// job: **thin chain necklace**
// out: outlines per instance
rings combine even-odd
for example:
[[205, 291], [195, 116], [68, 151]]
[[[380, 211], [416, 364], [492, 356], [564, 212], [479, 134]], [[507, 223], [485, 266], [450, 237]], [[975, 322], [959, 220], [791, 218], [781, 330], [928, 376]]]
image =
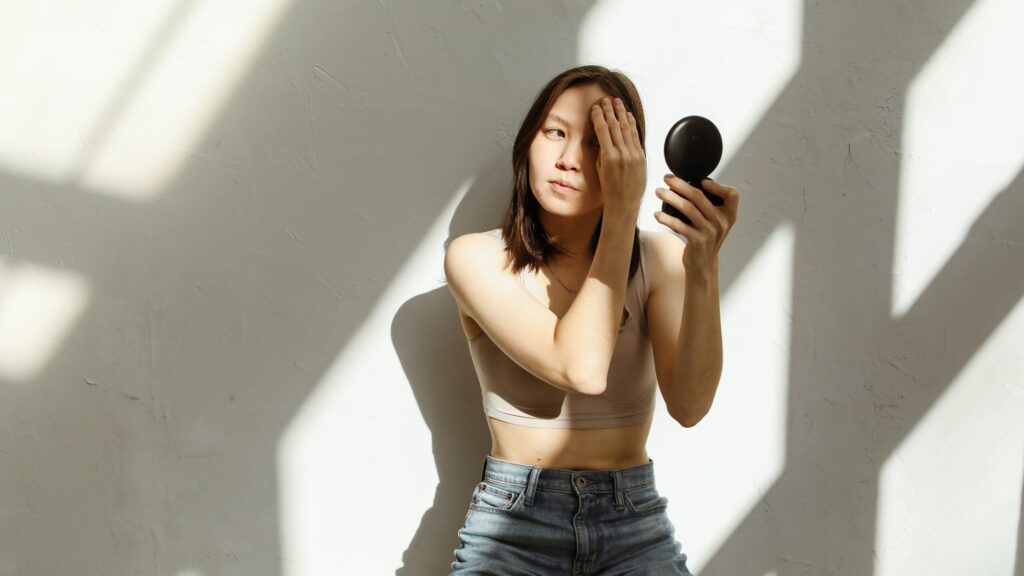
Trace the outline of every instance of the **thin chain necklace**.
[[575, 290], [571, 289], [563, 283], [559, 277], [554, 272], [552, 268], [545, 262], [544, 264], [550, 272], [552, 276], [561, 287], [567, 291], [573, 294], [579, 294], [579, 289]]

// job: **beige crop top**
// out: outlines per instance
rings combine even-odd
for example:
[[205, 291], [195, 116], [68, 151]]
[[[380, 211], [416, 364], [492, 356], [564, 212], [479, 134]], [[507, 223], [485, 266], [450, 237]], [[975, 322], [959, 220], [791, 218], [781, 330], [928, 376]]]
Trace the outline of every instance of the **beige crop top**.
[[[606, 389], [602, 395], [587, 395], [565, 392], [535, 377], [506, 355], [484, 332], [469, 341], [469, 349], [481, 387], [485, 415], [499, 420], [529, 427], [587, 429], [620, 427], [639, 423], [651, 417], [654, 409], [656, 382], [646, 314], [646, 305], [649, 289], [646, 265], [648, 237], [646, 231], [640, 230], [640, 265], [627, 286], [624, 304], [628, 316], [620, 328], [610, 365]], [[500, 228], [486, 232], [502, 241]], [[518, 276], [521, 284], [525, 274], [532, 273], [525, 267]]]

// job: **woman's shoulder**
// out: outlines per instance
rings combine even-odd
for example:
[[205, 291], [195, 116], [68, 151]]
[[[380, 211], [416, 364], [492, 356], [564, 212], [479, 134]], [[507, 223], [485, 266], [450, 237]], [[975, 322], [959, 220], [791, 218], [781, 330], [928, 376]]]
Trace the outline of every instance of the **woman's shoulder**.
[[646, 245], [649, 251], [655, 251], [659, 252], [668, 251], [674, 251], [680, 249], [684, 244], [680, 238], [672, 232], [659, 230], [650, 230], [638, 229], [641, 243]]
[[479, 232], [468, 233], [458, 236], [449, 242], [445, 252], [445, 265], [446, 269], [459, 266], [476, 267], [482, 265], [502, 263], [505, 257], [505, 248], [500, 228]]
[[682, 257], [685, 244], [680, 237], [670, 231], [648, 231], [640, 230], [642, 247], [645, 253], [645, 262], [651, 288], [660, 284], [664, 278], [680, 274], [682, 270]]
[[667, 231], [650, 230], [638, 229], [641, 248], [641, 256], [649, 266], [655, 266], [670, 259], [677, 253], [681, 255], [682, 249], [685, 245], [675, 234]]
[[471, 250], [478, 250], [493, 251], [497, 249], [504, 250], [504, 242], [500, 228], [483, 231], [466, 233], [456, 237], [449, 242], [445, 252]]

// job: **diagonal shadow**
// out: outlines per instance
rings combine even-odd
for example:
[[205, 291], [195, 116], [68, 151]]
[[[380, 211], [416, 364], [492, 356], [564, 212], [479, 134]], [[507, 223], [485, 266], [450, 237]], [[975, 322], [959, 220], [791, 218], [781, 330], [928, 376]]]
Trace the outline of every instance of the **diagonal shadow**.
[[[706, 574], [872, 574], [880, 465], [918, 422], [1024, 292], [1024, 278], [1004, 249], [978, 236], [977, 230], [1020, 221], [1022, 184], [1020, 176], [985, 210], [967, 239], [906, 317], [896, 320], [889, 317], [899, 159], [901, 102], [905, 100], [907, 86], [971, 3], [947, 1], [927, 13], [927, 26], [918, 26], [920, 14], [904, 7], [880, 2], [825, 6], [813, 3], [805, 8], [805, 52], [800, 70], [725, 172], [745, 182], [779, 182], [784, 189], [781, 209], [799, 223], [794, 268], [794, 294], [787, 432], [787, 468], [706, 565]], [[963, 287], [982, 281], [986, 288], [986, 309], [979, 314]], [[926, 355], [907, 364], [908, 346], [936, 340], [936, 334], [947, 336], [942, 347], [925, 344]], [[749, 239], [738, 244], [740, 270], [756, 247]], [[879, 24], [867, 31], [856, 25], [859, 21]], [[757, 157], [759, 150], [771, 150], [771, 157]], [[842, 173], [846, 179], [835, 183], [832, 175]], [[782, 142], [782, 151], [773, 150], [772, 143]], [[834, 159], [846, 157], [841, 167]]]
[[[1024, 252], [1024, 234], [1015, 228], [1024, 218], [1024, 170], [1008, 186], [994, 198], [972, 226], [967, 236], [930, 285], [904, 317], [896, 320], [884, 336], [881, 348], [888, 353], [888, 364], [898, 372], [891, 375], [898, 380], [891, 392], [907, 395], [891, 415], [885, 413], [887, 406], [881, 403], [877, 409], [885, 416], [916, 421], [928, 411], [933, 401], [979, 350], [994, 330], [1024, 295], [1024, 271], [1018, 260]], [[889, 455], [904, 440], [906, 430], [879, 436], [879, 454]], [[930, 351], [929, 355], [908, 357], [899, 355], [912, 343]], [[1013, 241], [995, 240], [992, 232], [1001, 228], [1007, 232], [998, 235]], [[983, 294], [984, 305], [978, 305]]]
[[[0, 485], [14, 486], [0, 528], [5, 547], [3, 562], [35, 573], [62, 574], [88, 566], [98, 573], [193, 569], [206, 573], [282, 573], [281, 512], [267, 503], [279, 502], [277, 447], [282, 433], [464, 179], [493, 157], [495, 129], [520, 113], [513, 109], [556, 70], [573, 65], [576, 31], [563, 23], [580, 21], [591, 3], [441, 7], [417, 2], [340, 4], [308, 1], [295, 4], [254, 61], [259, 63], [228, 97], [218, 117], [197, 140], [193, 158], [153, 202], [137, 205], [74, 188], [0, 173], [5, 259], [65, 267], [86, 277], [95, 297], [60, 352], [30, 383], [0, 388], [0, 403], [18, 418], [3, 420], [0, 453], [20, 466], [0, 467]], [[430, 327], [413, 323], [407, 329], [418, 335]], [[62, 543], [59, 558], [51, 554], [54, 541]], [[95, 494], [85, 502], [74, 495]]]
[[[38, 484], [14, 497], [2, 539], [34, 573], [64, 573], [58, 564], [29, 564], [49, 555], [43, 544], [63, 541], [62, 563], [95, 558], [95, 550], [120, 550], [114, 569], [193, 566], [205, 572], [280, 573], [279, 513], [265, 504], [282, 500], [272, 479], [277, 477], [275, 441], [308, 395], [471, 167], [486, 164], [491, 156], [480, 147], [495, 119], [509, 117], [510, 86], [535, 86], [574, 62], [576, 29], [536, 37], [537, 7], [506, 6], [505, 27], [480, 26], [479, 14], [425, 14], [422, 7], [407, 1], [397, 22], [384, 6], [344, 6], [307, 2], [296, 5], [265, 50], [261, 66], [237, 89], [209, 134], [238, 133], [245, 141], [227, 143], [245, 158], [244, 169], [196, 158], [151, 205], [128, 204], [63, 187], [0, 174], [7, 219], [8, 258], [70, 266], [87, 276], [98, 297], [57, 359], [26, 387], [0, 389], [1, 402], [22, 419], [5, 422], [0, 451], [14, 462], [32, 462]], [[900, 108], [906, 85], [970, 3], [948, 2], [911, 14], [877, 1], [847, 6], [805, 7], [805, 50], [801, 69], [721, 177], [745, 186], [744, 208], [758, 234], [738, 231], [723, 257], [723, 290], [727, 289], [777, 222], [799, 220], [788, 434], [790, 467], [711, 561], [706, 574], [740, 574], [775, 568], [790, 573], [838, 563], [846, 573], [870, 574], [875, 511], [878, 458], [897, 444], [962, 366], [950, 363], [928, 377], [942, 385], [900, 397], [906, 379], [876, 382], [889, 363], [876, 341], [901, 343], [915, 328], [887, 318], [891, 253], [865, 253], [893, 237]], [[411, 301], [395, 319], [395, 344], [432, 433], [442, 483], [405, 557], [406, 568], [437, 566], [451, 549], [426, 550], [453, 535], [432, 536], [453, 522], [445, 506], [467, 492], [455, 473], [478, 466], [485, 447], [459, 437], [447, 420], [458, 411], [428, 395], [439, 379], [410, 335], [432, 334], [434, 324], [452, 339], [438, 291]], [[393, 47], [416, 19], [436, 24], [440, 43], [404, 53], [451, 58], [443, 78], [420, 78]], [[492, 34], [488, 44], [547, 67], [483, 69], [470, 55], [440, 45], [469, 39], [482, 28]], [[866, 154], [871, 182], [832, 182], [835, 142], [850, 142], [846, 157], [856, 163]], [[354, 30], [383, 28], [394, 33], [381, 45], [335, 32], [339, 20]], [[947, 293], [930, 290], [910, 314], [929, 319]], [[88, 481], [96, 502], [59, 507]], [[560, 6], [552, 20], [580, 22], [590, 3], [576, 3], [568, 19]], [[951, 259], [936, 285], [975, 265]], [[472, 393], [452, 382], [453, 405], [474, 401]], [[4, 485], [25, 486], [14, 467], [3, 468]], [[991, 326], [981, 323], [963, 341], [966, 350]], [[834, 63], [852, 49], [855, 63], [832, 74]], [[455, 354], [447, 339], [424, 351]], [[850, 21], [879, 23], [870, 33], [849, 27]], [[319, 161], [315, 150], [336, 148], [339, 157]], [[90, 438], [102, 438], [116, 458], [95, 449]], [[366, 254], [366, 238], [382, 239], [381, 222], [388, 236]], [[95, 338], [93, 334], [125, 334], [121, 343]], [[285, 151], [249, 144], [282, 140]], [[986, 212], [982, 224], [1003, 222], [1004, 215]], [[309, 72], [313, 62], [335, 75], [328, 78]], [[948, 310], [955, 327], [970, 320]], [[894, 32], [906, 29], [917, 31], [913, 41]], [[432, 145], [443, 132], [446, 147]], [[1015, 298], [1007, 288], [1000, 302]]]
[[[723, 253], [722, 286], [725, 293], [775, 227], [785, 219], [799, 223], [794, 276], [794, 310], [787, 447], [788, 468], [707, 565], [705, 574], [828, 573], [869, 574], [872, 570], [879, 466], [920, 419], [1021, 295], [1020, 280], [983, 239], [972, 236], [949, 262], [909, 315], [897, 321], [889, 317], [902, 109], [908, 84], [971, 4], [949, 0], [925, 14], [877, 1], [849, 6], [805, 6], [805, 47], [801, 68], [724, 171], [722, 179], [744, 187], [744, 221]], [[911, 331], [916, 339], [927, 329], [916, 318], [938, 318], [936, 325], [966, 327], [956, 340], [957, 351], [935, 365], [919, 385], [909, 384], [897, 364]], [[967, 314], [957, 303], [955, 288], [979, 273], [1003, 280], [990, 308], [981, 316]], [[1018, 206], [1019, 177], [975, 224], [975, 228], [1010, 222]], [[464, 507], [456, 490], [443, 498], [457, 507], [442, 524], [449, 535]], [[479, 399], [471, 384], [465, 384], [456, 397]], [[850, 23], [869, 22], [875, 27], [868, 34]], [[448, 538], [441, 537], [440, 556], [448, 556]], [[437, 292], [420, 298], [439, 306]], [[410, 549], [421, 545], [419, 533]]]
[[162, 22], [154, 36], [150, 38], [134, 63], [112, 92], [118, 96], [109, 100], [95, 117], [91, 125], [84, 131], [86, 135], [82, 139], [86, 146], [68, 172], [68, 181], [75, 181], [91, 163], [107, 142], [110, 135], [101, 129], [114, 124], [123, 108], [127, 107], [144, 82], [150, 64], [157, 60], [173, 41], [175, 33], [179, 32], [186, 23], [189, 15], [198, 4], [198, 0], [178, 0], [163, 18]]
[[[881, 465], [924, 415], [1002, 319], [1024, 295], [1024, 272], [1018, 267], [1020, 244], [1005, 246], [990, 241], [988, 229], [1008, 226], [1024, 217], [1024, 171], [994, 199], [973, 226], [971, 232], [905, 318], [881, 329], [879, 348], [870, 358], [876, 368], [861, 384], [868, 396], [849, 396], [841, 403], [833, 390], [816, 392], [827, 401], [800, 398], [790, 403], [813, 418], [828, 418], [847, 427], [841, 434], [830, 434], [827, 423], [810, 425], [805, 443], [789, 442], [804, 451], [799, 459], [791, 459], [784, 473], [745, 518], [704, 570], [704, 574], [763, 574], [771, 569], [783, 573], [821, 573], [822, 569], [851, 574], [871, 574], [872, 567], [873, 533], [856, 534], [866, 547], [860, 557], [850, 557], [847, 539], [831, 535], [852, 518], [860, 518], [877, 497], [877, 480]], [[923, 358], [903, 354], [910, 342], [932, 352]], [[834, 507], [853, 491], [858, 505], [843, 509]], [[984, 286], [986, 305], [980, 308], [972, 297]], [[831, 557], [816, 557], [813, 551], [827, 545]], [[817, 531], [826, 534], [824, 543], [812, 535]], [[856, 441], [850, 442], [843, 436], [856, 434]], [[857, 434], [853, 428], [861, 426], [865, 432]]]
[[1017, 528], [1017, 541], [1014, 576], [1024, 576], [1024, 547], [1024, 482], [1022, 482], [1020, 505], [1020, 513]]

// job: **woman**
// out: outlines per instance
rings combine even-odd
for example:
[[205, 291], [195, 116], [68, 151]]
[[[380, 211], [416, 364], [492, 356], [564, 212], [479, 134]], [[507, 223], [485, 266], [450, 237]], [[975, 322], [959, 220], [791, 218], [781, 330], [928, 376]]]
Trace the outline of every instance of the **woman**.
[[677, 178], [668, 176], [656, 195], [690, 217], [692, 226], [658, 211], [656, 221], [686, 238], [685, 244], [672, 232], [641, 233], [635, 226], [646, 183], [643, 110], [637, 91], [626, 75], [597, 66], [582, 66], [558, 75], [541, 91], [520, 128], [513, 149], [514, 193], [503, 228], [459, 237], [446, 249], [445, 270], [481, 385], [492, 446], [469, 506], [453, 568], [456, 574], [690, 574], [666, 512], [667, 500], [655, 488], [653, 462], [644, 449], [652, 420], [656, 383], [673, 418], [686, 428], [696, 425], [710, 409], [721, 373], [722, 359], [718, 285], [718, 250], [737, 217], [738, 190], [706, 179], [704, 189], [725, 199], [717, 208], [701, 192]]

